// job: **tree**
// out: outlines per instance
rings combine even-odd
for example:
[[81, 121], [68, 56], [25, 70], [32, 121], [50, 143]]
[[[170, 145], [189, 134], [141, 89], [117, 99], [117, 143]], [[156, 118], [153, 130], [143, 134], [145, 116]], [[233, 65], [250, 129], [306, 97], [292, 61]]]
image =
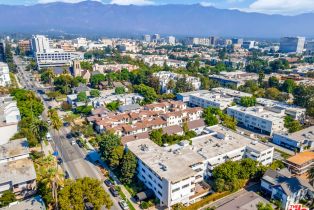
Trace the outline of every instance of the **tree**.
[[114, 111], [118, 110], [118, 109], [120, 105], [120, 101], [113, 101], [111, 102], [107, 104], [106, 103], [106, 108], [110, 110], [110, 111]]
[[124, 87], [116, 87], [115, 90], [115, 94], [124, 94], [126, 92]]
[[97, 97], [101, 96], [100, 95], [100, 91], [96, 89], [94, 89], [90, 91], [90, 96], [94, 98]]
[[271, 87], [278, 88], [279, 86], [279, 81], [276, 77], [272, 76], [271, 76], [268, 81], [268, 86]]
[[121, 161], [123, 157], [124, 151], [124, 147], [122, 146], [118, 146], [114, 148], [108, 158], [108, 163], [110, 167], [115, 168], [119, 166]]
[[93, 88], [97, 88], [99, 84], [103, 81], [107, 80], [106, 79], [105, 75], [101, 74], [95, 74], [97, 75], [92, 75], [90, 81], [91, 85]]
[[254, 97], [250, 97], [244, 96], [246, 97], [241, 97], [240, 102], [241, 106], [248, 107], [255, 106], [256, 102], [256, 98]]
[[15, 201], [16, 201], [15, 195], [12, 191], [8, 190], [3, 192], [1, 197], [0, 198], [0, 207], [4, 207], [9, 205], [11, 203]]
[[63, 74], [59, 76], [54, 79], [55, 90], [61, 92], [63, 94], [69, 94], [71, 93], [72, 81], [72, 77], [70, 75], [66, 74]]
[[82, 91], [84, 92], [80, 92], [77, 96], [77, 101], [80, 102], [86, 102], [87, 101], [87, 97], [86, 92]]
[[141, 85], [135, 85], [134, 87], [134, 91], [140, 94], [144, 97], [144, 102], [147, 104], [154, 102], [157, 98], [157, 96], [156, 91], [152, 88], [143, 84], [139, 84]]
[[162, 129], [156, 129], [152, 131], [151, 132], [149, 135], [151, 140], [155, 142], [156, 144], [161, 146], [163, 144], [162, 139]]
[[257, 210], [274, 210], [271, 204], [269, 203], [265, 204], [261, 202], [260, 201], [257, 205]]
[[43, 150], [42, 146], [42, 142], [46, 135], [48, 131], [48, 124], [45, 122], [41, 120], [35, 119], [30, 122], [30, 129], [39, 141], [41, 144], [41, 149]]
[[60, 129], [63, 125], [62, 121], [59, 117], [58, 113], [56, 109], [50, 109], [48, 112], [48, 117], [50, 118], [51, 122], [51, 124], [52, 128], [58, 131], [60, 130]]
[[108, 193], [107, 194], [101, 185], [99, 180], [86, 177], [82, 178], [84, 179], [71, 180], [67, 180], [63, 189], [59, 193], [59, 206], [61, 210], [65, 210], [72, 209], [76, 210], [81, 209], [85, 209], [85, 203], [91, 203], [96, 210], [100, 210], [104, 204], [108, 210], [113, 204]]
[[112, 133], [108, 132], [107, 133], [103, 133], [99, 138], [99, 150], [103, 158], [107, 161], [111, 156], [112, 151], [117, 147], [120, 145], [121, 145], [121, 141], [120, 137]]
[[167, 84], [167, 89], [172, 91], [172, 89], [173, 91], [176, 85], [175, 81], [172, 79], [171, 78]]
[[80, 106], [76, 108], [75, 111], [76, 114], [80, 114], [86, 116], [90, 114], [92, 109], [94, 108], [91, 106]]
[[277, 100], [277, 99], [280, 95], [281, 93], [278, 89], [273, 87], [274, 88], [267, 88], [265, 92], [265, 97], [269, 99], [276, 100]]
[[264, 72], [262, 71], [259, 72], [259, 76], [258, 81], [260, 87], [263, 83], [265, 76]]
[[182, 77], [184, 78], [179, 78], [176, 83], [176, 85], [175, 92], [178, 93], [184, 92], [188, 92], [193, 90], [192, 84], [189, 81], [188, 83], [186, 77]]
[[151, 76], [148, 81], [148, 86], [154, 89], [156, 93], [160, 93], [160, 83], [159, 78], [155, 76]]
[[205, 122], [208, 126], [212, 126], [218, 124], [219, 122], [219, 121], [216, 115], [215, 114], [215, 113], [211, 107], [206, 107], [208, 108], [204, 109], [203, 113], [203, 117]]
[[136, 170], [137, 162], [136, 158], [130, 151], [126, 151], [123, 157], [121, 165], [121, 169], [120, 174], [121, 172], [121, 177], [120, 179], [122, 183], [126, 184], [130, 184], [132, 180], [134, 177]]
[[284, 120], [284, 125], [288, 130], [291, 133], [298, 131], [302, 129], [302, 126], [299, 121], [295, 120], [290, 116], [286, 116]]
[[294, 81], [295, 80], [290, 79], [286, 79], [288, 80], [285, 80], [281, 87], [282, 91], [284, 91], [288, 93], [293, 93], [294, 90], [297, 85], [296, 84]]
[[52, 69], [50, 68], [48, 69], [41, 74], [41, 80], [43, 83], [47, 83], [52, 84], [53, 80], [55, 77], [55, 75]]
[[81, 60], [80, 65], [82, 69], [92, 71], [93, 69], [93, 64], [87, 61], [82, 61]]

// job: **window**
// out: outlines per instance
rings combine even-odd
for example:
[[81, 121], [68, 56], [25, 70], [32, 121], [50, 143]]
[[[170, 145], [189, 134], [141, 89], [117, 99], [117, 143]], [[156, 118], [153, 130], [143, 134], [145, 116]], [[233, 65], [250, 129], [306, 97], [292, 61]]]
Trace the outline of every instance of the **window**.
[[182, 189], [188, 187], [190, 185], [188, 184], [185, 185], [184, 186], [183, 184]]
[[172, 192], [172, 193], [176, 192], [180, 190], [180, 188], [175, 188], [177, 189], [173, 189]]

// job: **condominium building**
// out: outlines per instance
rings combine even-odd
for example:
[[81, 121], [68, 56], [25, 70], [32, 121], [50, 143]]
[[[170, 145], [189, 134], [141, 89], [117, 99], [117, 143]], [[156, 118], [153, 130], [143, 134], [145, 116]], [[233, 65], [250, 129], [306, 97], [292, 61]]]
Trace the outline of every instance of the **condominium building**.
[[187, 141], [183, 141], [179, 144], [163, 147], [158, 146], [152, 141], [148, 139], [135, 140], [126, 144], [127, 149], [131, 151], [136, 156], [138, 161], [137, 174], [138, 178], [150, 189], [155, 193], [156, 197], [160, 200], [160, 205], [169, 207], [177, 203], [189, 204], [194, 202], [194, 201], [210, 192], [203, 187], [206, 186], [204, 179], [212, 175], [212, 170], [217, 166], [229, 160], [240, 160], [243, 158], [251, 158], [260, 162], [265, 165], [270, 164], [273, 159], [273, 152], [274, 148], [259, 142], [254, 141], [250, 139], [221, 126], [212, 126], [209, 134], [191, 139], [192, 146]]
[[258, 75], [255, 73], [251, 73], [240, 71], [236, 71], [232, 72], [220, 72], [220, 74], [218, 75], [210, 75], [209, 78], [218, 82], [220, 85], [225, 86], [233, 86], [238, 87], [245, 84], [245, 82], [250, 80], [257, 81], [258, 79]]
[[31, 44], [30, 40], [20, 40], [18, 43], [18, 48], [19, 46], [20, 51], [25, 53], [26, 52], [31, 52]]
[[0, 86], [9, 86], [11, 83], [10, 75], [9, 74], [9, 68], [7, 64], [2, 62], [0, 62]]
[[302, 53], [304, 49], [305, 43], [305, 37], [282, 37], [280, 41], [280, 51], [284, 53]]
[[151, 35], [144, 35], [143, 37], [143, 41], [148, 42], [148, 43], [151, 42]]
[[286, 116], [284, 112], [279, 112], [281, 113], [271, 111], [261, 106], [247, 107], [237, 106], [227, 107], [227, 114], [232, 117], [233, 117], [241, 124], [250, 129], [252, 129], [268, 135], [272, 135], [274, 131], [275, 132], [284, 131], [286, 130], [284, 126], [284, 117]]
[[234, 90], [223, 88], [215, 88], [208, 92], [194, 93], [189, 96], [189, 104], [192, 106], [199, 106], [205, 108], [209, 107], [213, 107], [218, 108], [222, 110], [228, 108], [226, 107], [232, 106], [232, 104], [240, 98], [244, 96], [251, 96], [251, 94], [249, 94], [242, 92]]
[[171, 36], [167, 37], [167, 43], [171, 45], [175, 45], [176, 43], [176, 38], [174, 36]]
[[29, 157], [29, 150], [28, 146], [27, 139], [20, 139], [18, 140], [13, 140], [5, 144], [0, 146], [0, 194], [7, 190], [12, 190], [18, 198], [27, 197], [35, 193], [36, 183], [36, 174], [33, 162]]
[[256, 101], [257, 104], [266, 107], [266, 108], [275, 112], [279, 112], [284, 111], [285, 114], [291, 116], [294, 120], [298, 120], [302, 122], [305, 120], [306, 113], [306, 109], [298, 106], [289, 104], [282, 102], [277, 101], [264, 98], [257, 98]]
[[278, 145], [285, 147], [294, 151], [296, 150], [297, 151], [301, 152], [308, 149], [314, 149], [314, 126], [310, 126], [312, 127], [309, 127], [293, 133], [281, 132], [275, 132], [273, 135], [272, 142]]
[[18, 130], [18, 123], [21, 119], [20, 112], [15, 101], [14, 102], [12, 97], [1, 97], [0, 100], [0, 130], [1, 136], [0, 141], [0, 145], [8, 143], [10, 140]]

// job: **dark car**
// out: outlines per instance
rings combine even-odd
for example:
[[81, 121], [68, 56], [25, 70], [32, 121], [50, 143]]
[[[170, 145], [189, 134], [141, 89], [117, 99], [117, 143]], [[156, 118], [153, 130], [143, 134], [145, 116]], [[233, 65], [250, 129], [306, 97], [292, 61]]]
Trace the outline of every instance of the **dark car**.
[[77, 145], [81, 148], [85, 147], [84, 146], [80, 140], [76, 140]]
[[66, 134], [66, 138], [70, 139], [71, 138], [73, 137], [71, 133], [67, 133], [69, 134]]
[[113, 187], [109, 187], [111, 188], [109, 190], [114, 197], [118, 197], [119, 195], [118, 191]]
[[65, 179], [69, 179], [69, 174], [66, 170], [64, 174]]
[[57, 162], [59, 165], [63, 163], [63, 162], [62, 158], [58, 157], [60, 158], [57, 158]]
[[107, 185], [105, 186], [112, 187], [113, 185], [113, 183], [108, 179], [107, 179], [103, 182]]

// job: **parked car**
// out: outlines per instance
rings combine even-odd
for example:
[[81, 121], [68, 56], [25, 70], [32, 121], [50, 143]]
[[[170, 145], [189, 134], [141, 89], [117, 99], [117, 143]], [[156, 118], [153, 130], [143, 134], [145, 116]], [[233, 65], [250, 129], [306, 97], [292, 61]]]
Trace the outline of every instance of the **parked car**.
[[46, 138], [49, 142], [50, 141], [52, 140], [52, 137], [50, 133], [48, 132], [47, 131]]
[[66, 170], [64, 174], [65, 179], [69, 179], [69, 174]]
[[71, 137], [72, 139], [72, 135], [73, 134], [70, 133], [66, 134], [66, 138], [70, 139]]
[[71, 145], [75, 145], [76, 143], [76, 141], [75, 140], [71, 140]]
[[80, 140], [78, 140], [80, 139], [76, 140], [76, 142], [80, 148], [83, 148], [84, 146]]
[[129, 207], [126, 201], [122, 200], [120, 200], [119, 203], [120, 207], [124, 210], [128, 210], [129, 208]]
[[112, 182], [108, 179], [107, 179], [103, 182], [107, 185], [106, 186], [110, 187], [114, 186]]
[[109, 190], [114, 197], [118, 197], [119, 195], [118, 191], [117, 191], [113, 186], [109, 188]]

